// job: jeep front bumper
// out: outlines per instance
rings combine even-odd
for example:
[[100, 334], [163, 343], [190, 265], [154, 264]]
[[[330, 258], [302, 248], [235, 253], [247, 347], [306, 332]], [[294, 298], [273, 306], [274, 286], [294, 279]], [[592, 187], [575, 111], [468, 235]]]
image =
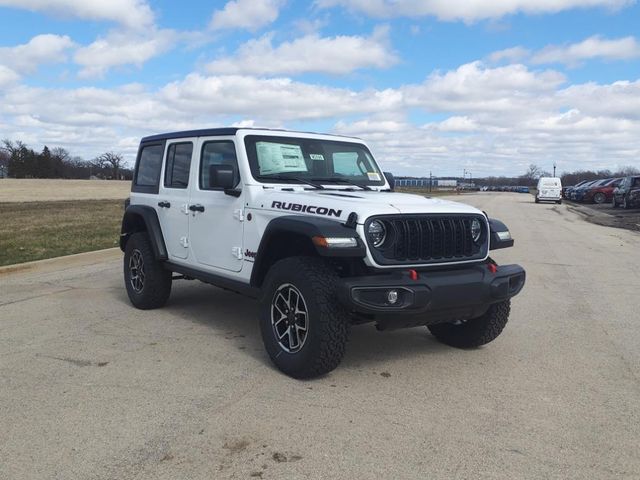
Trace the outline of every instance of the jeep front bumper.
[[382, 317], [392, 314], [387, 326], [401, 327], [475, 318], [485, 313], [491, 305], [508, 299], [518, 294], [524, 286], [526, 275], [524, 269], [518, 265], [491, 266], [484, 264], [460, 269], [442, 271], [400, 272], [342, 279], [338, 289], [340, 301], [351, 312], [375, 317], [379, 324]]

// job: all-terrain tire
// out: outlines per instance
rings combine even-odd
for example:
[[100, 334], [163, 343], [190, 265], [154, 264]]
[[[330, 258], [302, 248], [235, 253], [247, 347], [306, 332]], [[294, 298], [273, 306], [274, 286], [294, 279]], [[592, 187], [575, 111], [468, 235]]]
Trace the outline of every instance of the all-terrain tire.
[[[287, 258], [279, 261], [271, 267], [266, 277], [260, 307], [260, 327], [265, 347], [273, 363], [283, 372], [292, 377], [300, 379], [312, 378], [328, 373], [338, 366], [344, 354], [350, 330], [350, 321], [347, 312], [338, 302], [336, 296], [336, 287], [339, 277], [323, 258], [301, 256]], [[294, 325], [303, 318], [307, 329], [302, 341], [300, 336], [297, 342], [292, 342], [288, 335], [278, 336], [283, 329], [273, 325], [282, 317], [280, 310], [292, 306], [293, 300], [283, 306], [281, 297], [277, 311], [274, 305], [278, 303], [278, 294], [283, 292], [286, 297], [286, 290], [293, 287], [294, 295], [301, 295], [302, 299], [300, 310], [306, 309], [306, 316], [298, 319], [287, 319], [285, 325]]]
[[459, 348], [474, 348], [488, 343], [492, 341], [500, 335], [508, 321], [510, 310], [510, 300], [506, 300], [492, 305], [486, 313], [480, 317], [463, 322], [437, 324], [428, 326], [431, 333], [441, 342], [448, 345]]
[[[164, 268], [162, 264], [155, 257], [147, 233], [141, 232], [131, 235], [126, 244], [123, 267], [124, 273], [124, 280], [128, 296], [132, 304], [137, 308], [145, 310], [159, 308], [163, 306], [169, 298], [172, 285], [172, 273]], [[142, 282], [139, 281], [142, 274]]]

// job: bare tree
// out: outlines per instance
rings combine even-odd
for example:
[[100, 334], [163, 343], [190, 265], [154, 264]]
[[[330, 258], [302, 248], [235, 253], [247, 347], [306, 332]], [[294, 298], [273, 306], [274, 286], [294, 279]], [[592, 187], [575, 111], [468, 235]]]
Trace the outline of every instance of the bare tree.
[[94, 160], [95, 164], [101, 168], [107, 168], [111, 169], [112, 176], [115, 180], [119, 178], [119, 172], [122, 167], [124, 163], [124, 159], [121, 154], [117, 154], [113, 152], [105, 152]]

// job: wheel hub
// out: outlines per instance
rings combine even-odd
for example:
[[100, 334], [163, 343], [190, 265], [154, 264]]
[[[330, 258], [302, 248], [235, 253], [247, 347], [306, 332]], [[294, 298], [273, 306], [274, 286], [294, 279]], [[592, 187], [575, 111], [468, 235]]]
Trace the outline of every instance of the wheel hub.
[[285, 351], [289, 353], [296, 353], [303, 347], [307, 337], [308, 329], [308, 312], [305, 300], [300, 291], [293, 284], [283, 284], [275, 292], [272, 300], [271, 309], [271, 321], [274, 335], [280, 347]]
[[131, 254], [129, 261], [129, 280], [132, 287], [135, 292], [139, 293], [143, 290], [144, 286], [145, 278], [144, 261], [142, 253], [138, 249], [134, 249]]

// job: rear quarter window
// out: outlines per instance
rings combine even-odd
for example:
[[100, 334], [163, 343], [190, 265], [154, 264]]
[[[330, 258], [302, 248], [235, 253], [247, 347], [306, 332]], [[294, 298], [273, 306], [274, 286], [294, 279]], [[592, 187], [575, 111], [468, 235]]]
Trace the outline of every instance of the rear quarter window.
[[162, 165], [164, 149], [164, 144], [155, 144], [151, 145], [142, 146], [139, 156], [132, 190], [144, 193], [157, 193]]

